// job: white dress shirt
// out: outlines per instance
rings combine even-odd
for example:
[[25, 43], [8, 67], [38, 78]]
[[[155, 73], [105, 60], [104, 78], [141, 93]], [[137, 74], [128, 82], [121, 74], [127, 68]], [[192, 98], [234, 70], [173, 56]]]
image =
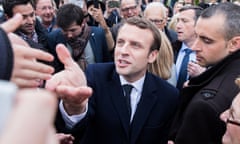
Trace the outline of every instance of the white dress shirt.
[[132, 112], [131, 113], [131, 117], [130, 121], [132, 121], [132, 120], [137, 108], [137, 104], [139, 103], [141, 96], [143, 85], [145, 77], [145, 74], [142, 78], [132, 83], [127, 82], [123, 77], [124, 76], [120, 76], [120, 81], [122, 86], [126, 84], [129, 84], [133, 86], [130, 96], [131, 96], [131, 108]]

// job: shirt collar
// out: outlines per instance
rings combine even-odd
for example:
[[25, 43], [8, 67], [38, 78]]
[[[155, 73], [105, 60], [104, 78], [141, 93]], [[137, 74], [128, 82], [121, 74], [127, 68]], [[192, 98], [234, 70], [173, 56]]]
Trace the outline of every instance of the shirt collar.
[[120, 79], [121, 85], [130, 84], [139, 92], [141, 93], [142, 91], [143, 86], [145, 78], [146, 75], [143, 76], [143, 77], [136, 81], [132, 83], [129, 82], [125, 80], [123, 76], [120, 75]]
[[184, 52], [185, 49], [188, 49], [187, 45], [184, 43], [182, 43], [181, 52]]

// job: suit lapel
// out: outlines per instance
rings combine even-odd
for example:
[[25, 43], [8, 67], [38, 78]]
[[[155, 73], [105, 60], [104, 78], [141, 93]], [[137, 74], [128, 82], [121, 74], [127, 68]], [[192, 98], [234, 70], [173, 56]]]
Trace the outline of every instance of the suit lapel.
[[143, 127], [145, 123], [145, 122], [148, 118], [151, 111], [153, 107], [156, 102], [157, 97], [154, 95], [154, 91], [157, 90], [157, 89], [153, 83], [152, 84], [151, 75], [150, 78], [148, 74], [147, 73], [145, 80], [141, 97], [140, 101], [138, 104], [137, 109], [134, 116], [131, 126], [131, 143], [136, 143], [137, 138]]
[[127, 136], [129, 136], [129, 123], [128, 112], [126, 102], [124, 98], [124, 96], [121, 84], [120, 83], [119, 75], [115, 72], [114, 71], [113, 78], [109, 83], [110, 88], [109, 89], [109, 93], [111, 93], [111, 99], [115, 107], [118, 114], [119, 114], [119, 118], [124, 128], [125, 133], [126, 131]]

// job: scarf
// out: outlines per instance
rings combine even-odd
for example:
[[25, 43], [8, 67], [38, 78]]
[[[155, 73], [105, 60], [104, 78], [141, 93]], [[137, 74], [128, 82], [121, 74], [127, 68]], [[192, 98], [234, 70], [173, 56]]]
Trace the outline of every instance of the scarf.
[[68, 44], [71, 46], [72, 50], [72, 56], [75, 61], [78, 61], [80, 59], [84, 59], [84, 54], [83, 56], [84, 51], [89, 39], [91, 32], [91, 28], [89, 26], [85, 25], [82, 30], [82, 31], [78, 37], [77, 38], [68, 40]]

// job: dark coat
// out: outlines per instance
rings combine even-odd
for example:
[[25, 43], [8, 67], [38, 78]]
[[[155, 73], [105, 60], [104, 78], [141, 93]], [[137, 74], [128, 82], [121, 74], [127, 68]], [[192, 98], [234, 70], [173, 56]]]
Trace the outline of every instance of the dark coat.
[[238, 51], [224, 59], [216, 65], [212, 67], [202, 74], [197, 77], [191, 79], [189, 83], [189, 87], [183, 88], [181, 92], [181, 103], [178, 109], [178, 113], [175, 117], [171, 132], [170, 139], [175, 140], [175, 144], [220, 144], [223, 135], [225, 131], [225, 123], [221, 121], [219, 117], [222, 112], [229, 108], [233, 99], [240, 90], [234, 82], [236, 78], [240, 75], [240, 70], [238, 66], [240, 62], [240, 51]]
[[172, 44], [173, 51], [174, 55], [174, 63], [176, 63], [178, 54], [182, 46], [182, 42], [178, 40], [173, 43]]
[[[142, 94], [135, 114], [131, 126], [129, 125], [128, 112], [127, 107], [119, 77], [119, 76], [116, 72], [115, 67], [113, 63], [107, 63], [105, 64], [101, 64], [89, 65], [89, 66], [86, 72], [89, 86], [93, 88], [93, 94], [89, 102], [89, 109], [87, 117], [83, 121], [87, 129], [86, 130], [82, 139], [81, 144], [157, 144], [167, 144], [167, 137], [172, 119], [172, 118], [175, 113], [176, 107], [178, 103], [178, 90], [163, 80], [147, 72], [144, 82]], [[77, 137], [84, 131], [76, 126], [75, 129], [76, 130], [75, 135]], [[84, 126], [81, 121], [78, 126]]]
[[167, 28], [168, 27], [164, 27], [164, 31], [169, 40], [172, 45], [173, 45], [173, 42], [174, 44], [177, 40], [177, 33], [176, 32], [172, 30]]

